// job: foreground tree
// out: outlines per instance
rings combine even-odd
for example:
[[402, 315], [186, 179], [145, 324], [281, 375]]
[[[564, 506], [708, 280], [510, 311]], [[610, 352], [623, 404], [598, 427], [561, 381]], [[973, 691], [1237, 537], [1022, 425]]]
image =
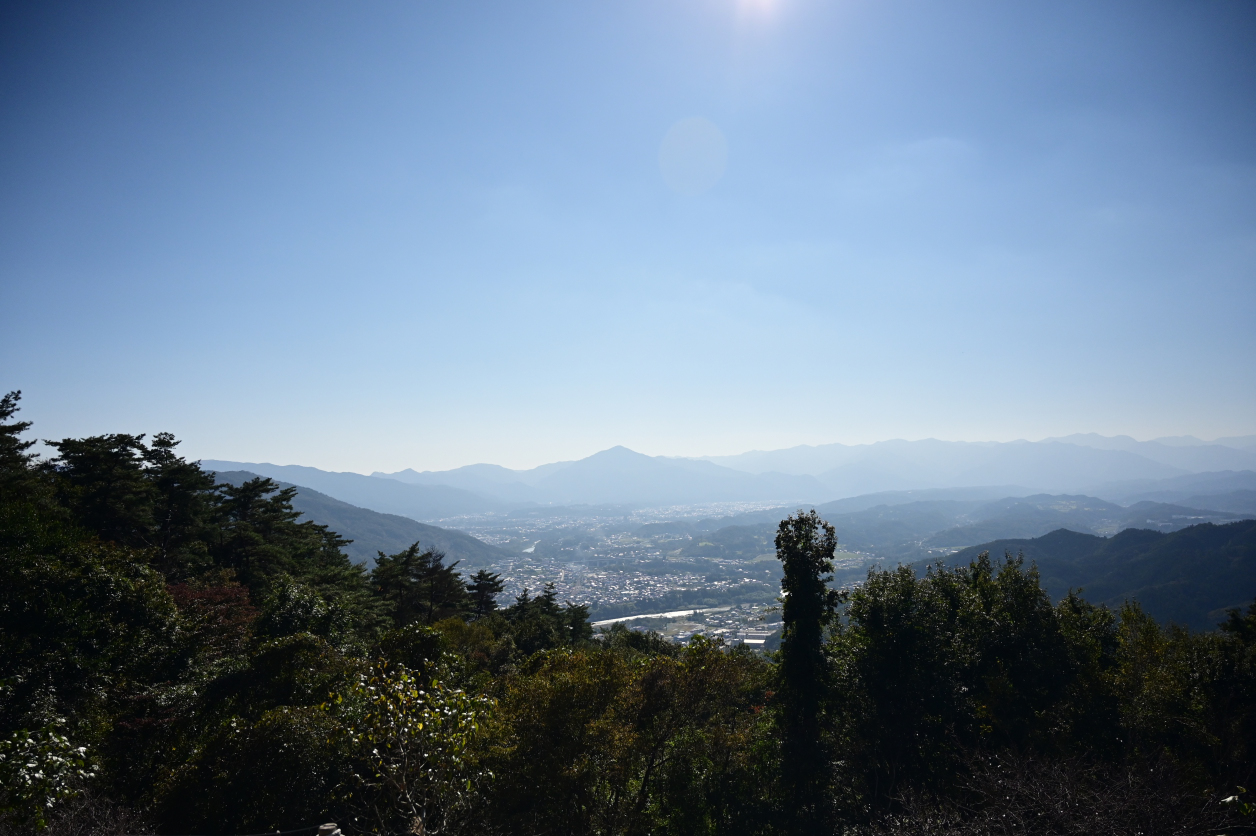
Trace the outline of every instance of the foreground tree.
[[355, 829], [376, 833], [442, 834], [455, 830], [469, 816], [491, 774], [479, 765], [476, 752], [493, 705], [489, 700], [448, 686], [433, 676], [416, 676], [403, 665], [390, 665], [381, 659], [370, 670], [359, 674], [328, 709], [345, 725], [356, 766], [349, 801], [356, 814]]
[[763, 801], [768, 783], [759, 758], [766, 735], [760, 711], [768, 684], [767, 662], [759, 655], [698, 637], [684, 650], [655, 655], [625, 643], [594, 644], [574, 650], [554, 650], [531, 657], [514, 675], [500, 679], [499, 722], [489, 760], [496, 782], [486, 798], [483, 832], [521, 834], [602, 834], [606, 836], [746, 836], [772, 831]]
[[35, 441], [20, 438], [33, 424], [26, 421], [10, 421], [18, 413], [21, 391], [12, 391], [0, 397], [0, 501], [7, 505], [21, 495], [30, 493], [30, 487], [36, 475], [34, 465], [36, 456], [28, 451]]
[[850, 595], [844, 623], [829, 647], [835, 670], [835, 701], [847, 762], [860, 765], [843, 783], [859, 787], [860, 803], [880, 809], [891, 808], [906, 790], [947, 793], [975, 750], [1057, 751], [1067, 748], [1072, 729], [1085, 729], [1091, 751], [1103, 748], [1116, 720], [1103, 694], [1113, 661], [1113, 624], [1109, 613], [1092, 609], [1076, 598], [1068, 598], [1056, 609], [1040, 587], [1037, 572], [1011, 556], [996, 566], [985, 553], [967, 567], [931, 567], [921, 578], [909, 567], [871, 571], [865, 583]]
[[395, 624], [400, 627], [419, 622], [429, 625], [449, 617], [462, 615], [469, 609], [471, 600], [466, 587], [455, 570], [458, 563], [444, 565], [444, 554], [432, 549], [422, 550], [418, 542], [393, 556], [379, 553], [376, 565], [370, 576], [371, 585], [376, 595], [383, 599], [391, 609]]
[[824, 651], [825, 630], [832, 620], [840, 595], [829, 587], [837, 541], [834, 528], [813, 512], [795, 514], [780, 523], [775, 540], [778, 559], [783, 563], [782, 606], [783, 629], [780, 656], [778, 705], [781, 740], [783, 799], [792, 831], [800, 833], [819, 832], [826, 818], [824, 801], [828, 758], [823, 741], [821, 711], [828, 685], [826, 657]]
[[504, 585], [499, 574], [489, 572], [487, 569], [480, 569], [466, 585], [471, 598], [473, 610], [477, 617], [483, 617], [497, 610], [496, 596], [504, 590]]

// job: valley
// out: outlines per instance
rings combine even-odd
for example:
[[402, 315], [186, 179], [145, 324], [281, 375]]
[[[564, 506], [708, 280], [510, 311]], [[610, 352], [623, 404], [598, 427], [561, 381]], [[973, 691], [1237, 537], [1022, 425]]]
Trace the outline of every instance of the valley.
[[[588, 607], [591, 621], [608, 623], [631, 618], [632, 629], [654, 629], [680, 642], [697, 633], [732, 636], [755, 628], [778, 603], [780, 571], [773, 544], [778, 522], [798, 508], [814, 508], [835, 527], [839, 544], [833, 583], [840, 588], [859, 585], [871, 569], [911, 564], [921, 568], [960, 553], [971, 556], [985, 544], [1022, 543], [1062, 530], [1103, 540], [1132, 529], [1169, 533], [1206, 523], [1222, 525], [1256, 517], [1256, 472], [1225, 470], [1106, 482], [1090, 492], [1049, 492], [1010, 484], [1027, 472], [1005, 471], [997, 484], [942, 488], [925, 485], [814, 502], [768, 500], [752, 494], [770, 492], [772, 483], [712, 462], [643, 456], [621, 447], [585, 459], [518, 472], [483, 464], [445, 473], [346, 474], [301, 467], [217, 462], [219, 478], [237, 484], [257, 472], [297, 488], [293, 508], [353, 541], [344, 550], [356, 561], [372, 565], [378, 553], [395, 554], [416, 541], [440, 551], [466, 575], [484, 568], [501, 576], [504, 587], [497, 599], [504, 605], [552, 586], [557, 600]], [[898, 444], [897, 449], [973, 463], [995, 456], [997, 445]], [[803, 451], [778, 451], [740, 464], [800, 470]], [[541, 488], [556, 496], [561, 476], [567, 497], [605, 498], [602, 502], [539, 502]], [[1063, 462], [1086, 459], [1096, 448], [1053, 440], [1049, 452], [1073, 448]], [[1094, 472], [1091, 462], [1055, 480], [1080, 484]], [[1134, 449], [1097, 451], [1131, 456], [1161, 449], [1143, 442]], [[833, 452], [811, 453], [813, 471], [830, 463]], [[730, 484], [751, 490], [740, 498], [727, 499]], [[777, 488], [804, 489], [807, 483], [776, 480]], [[1191, 615], [1193, 622], [1212, 617], [1215, 605]], [[1003, 455], [1024, 455], [1027, 448], [1011, 445]], [[1119, 596], [1123, 587], [1117, 582], [1104, 597]], [[701, 501], [659, 501], [684, 495]], [[696, 609], [723, 615], [690, 616]], [[1246, 451], [1226, 449], [1240, 459]]]

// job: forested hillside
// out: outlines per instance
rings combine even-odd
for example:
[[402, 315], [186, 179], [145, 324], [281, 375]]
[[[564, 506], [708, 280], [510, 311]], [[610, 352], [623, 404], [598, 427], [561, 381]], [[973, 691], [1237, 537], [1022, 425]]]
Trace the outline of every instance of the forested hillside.
[[[224, 485], [178, 455], [174, 437], [118, 434], [49, 442], [53, 456], [35, 458], [15, 393], [0, 399], [0, 834], [235, 834], [313, 830], [331, 820], [349, 833], [472, 834], [728, 834], [1252, 833], [1249, 799], [1256, 737], [1256, 605], [1226, 613], [1220, 629], [1194, 632], [1163, 627], [1134, 604], [1114, 610], [1070, 594], [1054, 604], [1035, 570], [1015, 558], [992, 561], [984, 554], [953, 568], [875, 570], [851, 593], [832, 589], [835, 530], [811, 511], [782, 520], [770, 545], [780, 562], [784, 630], [780, 652], [767, 655], [698, 638], [683, 647], [621, 628], [594, 636], [584, 608], [560, 602], [548, 586], [499, 607], [500, 579], [486, 571], [462, 575], [421, 543], [379, 557], [370, 571], [346, 556], [342, 537], [293, 510], [294, 491], [262, 478]], [[1228, 556], [1226, 543], [1202, 537], [1195, 548]]]
[[[417, 540], [444, 553], [448, 561], [458, 563], [463, 570], [485, 568], [508, 553], [462, 532], [421, 523], [407, 517], [381, 513], [352, 505], [306, 487], [284, 482], [275, 482], [281, 488], [295, 488], [290, 504], [303, 518], [323, 525], [352, 540], [342, 548], [356, 562], [373, 563], [378, 551], [392, 552], [401, 550]], [[245, 471], [229, 471], [214, 473], [215, 481], [225, 484], [240, 485], [259, 476]]]
[[958, 552], [947, 561], [962, 566], [983, 552], [1019, 555], [1036, 564], [1045, 589], [1057, 600], [1067, 595], [1070, 589], [1081, 589], [1088, 600], [1118, 607], [1127, 599], [1136, 599], [1147, 613], [1156, 618], [1199, 629], [1209, 629], [1229, 610], [1256, 597], [1256, 519], [1220, 525], [1200, 524], [1171, 533], [1129, 528], [1108, 539], [1061, 529], [1038, 538], [1000, 540]]

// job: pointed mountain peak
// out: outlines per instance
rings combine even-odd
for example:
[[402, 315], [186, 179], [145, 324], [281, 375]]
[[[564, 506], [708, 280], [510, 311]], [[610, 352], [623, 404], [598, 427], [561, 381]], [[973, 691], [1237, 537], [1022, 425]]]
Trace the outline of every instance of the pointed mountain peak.
[[652, 457], [639, 453], [621, 445], [617, 445], [589, 456], [586, 460], [592, 459], [605, 460], [633, 460], [648, 459]]

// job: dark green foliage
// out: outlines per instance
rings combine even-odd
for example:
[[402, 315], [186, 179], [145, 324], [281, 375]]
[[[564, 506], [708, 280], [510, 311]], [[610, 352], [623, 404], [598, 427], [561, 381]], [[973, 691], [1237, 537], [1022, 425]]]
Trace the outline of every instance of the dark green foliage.
[[466, 613], [471, 607], [471, 599], [466, 587], [455, 570], [457, 564], [444, 565], [444, 555], [431, 549], [421, 551], [417, 542], [395, 555], [379, 554], [376, 564], [370, 575], [370, 582], [374, 591], [388, 606], [394, 622], [401, 626], [419, 622], [430, 625], [445, 618]]
[[392, 663], [402, 665], [415, 675], [422, 677], [430, 674], [445, 655], [449, 648], [449, 642], [445, 635], [436, 629], [418, 624], [412, 624], [394, 629], [382, 635], [379, 642], [378, 655]]
[[112, 545], [71, 539], [58, 529], [36, 529], [17, 546], [6, 546], [0, 564], [0, 681], [11, 684], [0, 707], [0, 734], [19, 727], [38, 727], [54, 716], [71, 716], [91, 726], [106, 722], [106, 715], [139, 682], [164, 674], [167, 653], [176, 633], [176, 610], [162, 577], [127, 551]]
[[834, 530], [813, 511], [794, 515], [781, 522], [774, 542], [783, 567], [782, 600], [783, 631], [779, 656], [779, 692], [777, 696], [777, 712], [780, 726], [783, 797], [792, 831], [813, 832], [822, 827], [825, 816], [823, 805], [827, 761], [821, 725], [821, 711], [828, 687], [828, 663], [823, 648], [824, 633], [833, 616], [839, 595], [829, 588], [837, 539]]
[[588, 608], [582, 605], [558, 605], [553, 583], [548, 583], [540, 596], [532, 597], [526, 587], [511, 606], [500, 611], [514, 644], [525, 657], [539, 651], [579, 644], [592, 638], [592, 629], [588, 622]]
[[[909, 568], [870, 573], [866, 585], [852, 594], [846, 613], [848, 624], [834, 639], [830, 650], [840, 669], [840, 699], [850, 745], [860, 753], [865, 791], [876, 804], [894, 797], [905, 785], [935, 789], [953, 775], [966, 754], [976, 748], [1053, 746], [1052, 734], [1060, 727], [1054, 712], [1064, 702], [1081, 663], [1094, 658], [1085, 652], [1071, 653], [1057, 612], [1037, 583], [1036, 574], [1009, 557], [996, 571], [986, 554], [970, 566], [952, 570], [937, 567], [918, 580]], [[1112, 629], [1111, 619], [1088, 625], [1075, 599], [1067, 605], [1071, 629], [1081, 639], [1098, 630], [1100, 644]]]
[[[31, 456], [13, 392], [0, 405], [0, 834], [115, 832], [234, 833], [290, 829], [333, 819], [358, 831], [622, 835], [896, 833], [1238, 832], [1244, 805], [1220, 802], [1256, 782], [1256, 605], [1217, 614], [1221, 630], [1200, 632], [1164, 626], [1133, 602], [1114, 611], [1069, 592], [1054, 604], [1032, 563], [980, 554], [958, 566], [872, 571], [862, 586], [841, 597], [830, 588], [835, 532], [813, 512], [790, 517], [778, 528], [785, 628], [780, 653], [768, 656], [696, 637], [686, 649], [620, 625], [594, 638], [585, 606], [559, 602], [553, 584], [498, 608], [501, 578], [484, 570], [466, 580], [437, 551], [414, 544], [367, 570], [344, 556], [345, 541], [326, 527], [298, 521], [292, 491], [260, 478], [223, 486], [177, 455], [173, 437], [119, 434], [58, 441], [52, 463]], [[1190, 571], [1206, 576], [1225, 561], [1241, 567], [1251, 551], [1242, 527], [1197, 526], [1174, 535]], [[1104, 547], [1134, 570], [1172, 563], [1160, 535], [1127, 532]]]
[[335, 790], [349, 778], [349, 764], [343, 747], [336, 744], [338, 728], [334, 719], [318, 707], [281, 707], [263, 713], [257, 719], [233, 718], [201, 741], [196, 751], [166, 778], [158, 793], [160, 801], [156, 816], [170, 832], [225, 833], [289, 830], [293, 823], [320, 822], [337, 806]]
[[222, 499], [218, 509], [220, 524], [212, 548], [216, 564], [233, 569], [247, 586], [258, 591], [276, 577], [294, 572], [300, 563], [324, 549], [336, 549], [338, 539], [324, 528], [311, 523], [300, 525], [296, 521], [300, 515], [290, 507], [294, 489], [279, 489], [271, 480], [258, 477], [239, 486], [226, 485], [221, 487]]
[[31, 422], [11, 421], [18, 411], [21, 392], [15, 391], [0, 397], [0, 494], [9, 502], [28, 496], [37, 477], [33, 466], [35, 458], [28, 450], [35, 442], [20, 437], [32, 426]]
[[[293, 485], [278, 478], [272, 472], [270, 476], [280, 488], [296, 487], [291, 506], [307, 519], [316, 520], [339, 533], [354, 538], [342, 548], [354, 562], [373, 563], [378, 551], [389, 553], [399, 552], [417, 540], [447, 555], [447, 559], [457, 559], [461, 566], [484, 566], [509, 555], [508, 551], [490, 545], [464, 532], [423, 524], [407, 517], [381, 513], [338, 500], [304, 485]], [[249, 471], [216, 471], [214, 475], [217, 483], [239, 485], [260, 475]]]
[[145, 453], [146, 475], [151, 498], [150, 509], [152, 519], [151, 546], [155, 551], [155, 562], [170, 577], [189, 574], [205, 568], [208, 563], [205, 542], [214, 514], [214, 479], [195, 463], [189, 463], [174, 453], [178, 443], [170, 433], [158, 433]]
[[[954, 800], [980, 785], [989, 805], [1002, 803], [972, 772], [982, 756], [1001, 752], [1027, 756], [1052, 780], [1065, 773], [1057, 765], [1080, 756], [1089, 759], [1087, 774], [1113, 776], [1132, 763], [1160, 772], [1184, 810], [1226, 787], [1240, 785], [1252, 776], [1253, 656], [1240, 640], [1163, 628], [1135, 606], [1124, 607], [1118, 616], [1071, 594], [1054, 607], [1038, 583], [1036, 570], [1009, 556], [997, 567], [983, 554], [970, 565], [953, 569], [937, 566], [918, 579], [908, 568], [871, 573], [865, 586], [851, 594], [845, 624], [832, 639], [829, 651], [835, 663], [834, 728], [843, 742], [842, 785], [848, 787], [847, 808], [892, 812], [908, 797], [948, 799], [943, 806], [955, 813]], [[1136, 798], [1123, 796], [1101, 802], [1137, 806]], [[1100, 788], [1080, 784], [1069, 792], [1098, 793]], [[985, 817], [987, 807], [968, 807]]]
[[59, 500], [79, 524], [102, 539], [125, 547], [152, 550], [152, 562], [169, 577], [187, 577], [210, 566], [205, 542], [211, 531], [217, 502], [214, 480], [195, 463], [188, 463], [174, 453], [178, 442], [168, 433], [158, 433], [147, 447], [142, 436], [119, 434], [49, 442], [61, 455], [48, 464]]
[[490, 573], [487, 569], [480, 569], [466, 584], [471, 601], [473, 611], [476, 616], [481, 617], [488, 615], [498, 608], [496, 596], [502, 592], [504, 587], [499, 574]]
[[339, 642], [348, 637], [350, 613], [343, 608], [330, 604], [320, 595], [308, 586], [295, 582], [285, 576], [273, 580], [265, 597], [265, 605], [254, 629], [257, 636], [264, 639], [305, 633], [321, 637], [330, 641]]
[[1245, 614], [1237, 608], [1230, 610], [1225, 621], [1220, 624], [1220, 629], [1245, 646], [1256, 645], [1256, 601], [1249, 605]]
[[[90, 787], [69, 788], [161, 813], [161, 820], [213, 831], [253, 829], [293, 815], [327, 814], [326, 794], [339, 783], [312, 755], [327, 743], [318, 707], [350, 678], [360, 654], [390, 622], [384, 602], [372, 594], [364, 569], [343, 556], [344, 540], [320, 525], [298, 522], [287, 492], [267, 480], [220, 488], [198, 465], [179, 458], [172, 436], [115, 435], [56, 441], [57, 459], [41, 465], [20, 435], [30, 426], [13, 420], [19, 398], [15, 392], [0, 401], [0, 728], [0, 746], [26, 729], [56, 728], [72, 751], [85, 747]], [[0, 818], [0, 829], [33, 818], [14, 808]], [[117, 810], [113, 803], [77, 803], [76, 810]]]
[[353, 635], [369, 635], [385, 623], [384, 607], [369, 593], [364, 566], [352, 563], [341, 550], [344, 540], [320, 524], [296, 521], [299, 515], [289, 505], [295, 489], [279, 489], [271, 480], [258, 478], [237, 486], [220, 486], [221, 500], [216, 511], [218, 526], [210, 539], [209, 550], [217, 566], [234, 571], [256, 600], [264, 603], [264, 628], [270, 636], [293, 630], [306, 630], [347, 641]]
[[1256, 593], [1256, 519], [1217, 525], [1205, 523], [1169, 533], [1129, 528], [1108, 539], [1061, 529], [1032, 540], [1002, 540], [958, 552], [947, 560], [950, 565], [965, 565], [983, 551], [1020, 553], [1038, 566], [1043, 587], [1057, 600], [1073, 588], [1081, 588], [1088, 599], [1118, 609], [1126, 599], [1136, 598], [1147, 612], [1162, 622], [1175, 622], [1199, 631], [1213, 629], [1229, 609], [1245, 605]]
[[151, 546], [155, 540], [152, 486], [144, 471], [146, 449], [141, 435], [112, 434], [85, 439], [65, 439], [59, 442], [46, 442], [61, 454], [51, 465], [58, 477], [55, 482], [59, 499], [80, 525], [102, 539], [124, 547], [143, 548]]
[[621, 622], [612, 625], [608, 630], [604, 630], [599, 637], [604, 646], [625, 652], [642, 654], [648, 656], [660, 656], [678, 655], [681, 651], [680, 646], [672, 643], [656, 632], [629, 629]]
[[1120, 699], [1121, 726], [1129, 746], [1143, 756], [1162, 755], [1205, 787], [1251, 786], [1256, 774], [1256, 645], [1231, 632], [1194, 634], [1179, 628], [1164, 629], [1134, 604], [1122, 609], [1119, 631], [1121, 650], [1115, 683]]
[[497, 742], [487, 757], [498, 780], [485, 802], [489, 832], [531, 833], [700, 834], [742, 834], [762, 831], [767, 822], [761, 800], [766, 773], [758, 756], [766, 728], [759, 713], [765, 699], [768, 667], [762, 659], [746, 652], [729, 653], [717, 644], [699, 640], [681, 654], [643, 657], [614, 648], [551, 652], [537, 656], [517, 674], [501, 683]]

